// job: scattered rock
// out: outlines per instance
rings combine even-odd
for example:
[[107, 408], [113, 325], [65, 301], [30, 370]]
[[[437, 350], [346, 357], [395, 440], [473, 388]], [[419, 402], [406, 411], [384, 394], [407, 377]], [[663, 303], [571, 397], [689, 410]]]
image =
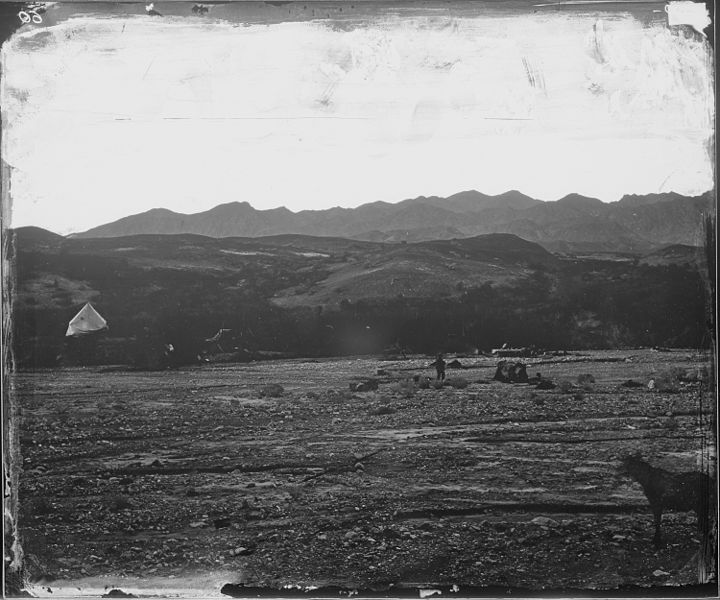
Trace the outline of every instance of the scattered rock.
[[189, 524], [189, 527], [194, 528], [206, 527], [207, 523], [203, 521], [197, 521]]
[[558, 388], [560, 392], [565, 393], [570, 393], [573, 389], [573, 385], [570, 381], [566, 380], [561, 380], [557, 385]]
[[369, 379], [365, 381], [360, 383], [350, 383], [349, 385], [350, 391], [359, 392], [363, 392], [376, 391], [379, 386], [378, 381], [374, 379]]
[[135, 594], [127, 593], [119, 589], [112, 589], [107, 593], [101, 596], [104, 598], [136, 598]]

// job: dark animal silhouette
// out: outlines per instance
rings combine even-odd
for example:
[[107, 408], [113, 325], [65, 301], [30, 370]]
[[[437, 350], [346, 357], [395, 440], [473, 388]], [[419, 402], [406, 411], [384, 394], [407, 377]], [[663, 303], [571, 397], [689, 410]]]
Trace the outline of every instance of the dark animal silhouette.
[[662, 513], [666, 510], [685, 511], [695, 511], [698, 521], [698, 528], [702, 531], [707, 530], [711, 494], [715, 488], [711, 479], [707, 474], [699, 472], [673, 473], [660, 468], [654, 467], [637, 455], [622, 458], [622, 471], [640, 484], [649, 502], [654, 518], [655, 532], [653, 540], [656, 546], [662, 545], [661, 530]]

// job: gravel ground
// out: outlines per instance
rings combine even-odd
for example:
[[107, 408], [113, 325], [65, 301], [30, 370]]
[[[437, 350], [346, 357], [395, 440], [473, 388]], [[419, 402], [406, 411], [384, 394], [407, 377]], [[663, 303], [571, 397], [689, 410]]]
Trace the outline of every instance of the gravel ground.
[[[579, 353], [526, 360], [531, 375], [538, 371], [560, 386], [551, 390], [491, 381], [496, 360], [485, 357], [459, 358], [467, 369], [447, 371], [451, 385], [421, 389], [411, 377], [433, 375], [424, 356], [389, 362], [371, 358], [313, 361], [278, 361], [135, 373], [116, 368], [61, 369], [16, 374], [14, 395], [22, 413], [20, 523], [26, 565], [37, 589], [78, 587], [128, 577], [174, 585], [218, 573], [230, 583], [277, 588], [288, 585], [383, 589], [390, 585], [610, 589], [625, 585], [668, 586], [697, 583], [699, 536], [694, 513], [668, 513], [663, 519], [664, 548], [652, 546], [652, 518], [641, 487], [618, 473], [619, 457], [639, 450], [650, 463], [675, 471], [699, 469], [711, 430], [711, 396], [696, 380], [709, 358], [693, 351], [632, 350]], [[379, 383], [376, 391], [352, 392], [349, 385], [370, 379]], [[595, 383], [577, 384], [582, 374], [592, 375]], [[643, 387], [622, 387], [631, 378]]]

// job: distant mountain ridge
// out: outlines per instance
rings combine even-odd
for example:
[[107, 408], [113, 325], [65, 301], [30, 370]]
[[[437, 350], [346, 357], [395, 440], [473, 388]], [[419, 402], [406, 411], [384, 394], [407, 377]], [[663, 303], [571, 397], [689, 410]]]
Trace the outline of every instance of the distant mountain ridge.
[[284, 207], [259, 211], [246, 202], [236, 202], [219, 205], [207, 211], [188, 215], [161, 208], [126, 217], [72, 236], [78, 238], [115, 237], [142, 234], [195, 234], [218, 238], [227, 237], [257, 237], [287, 234], [340, 237], [370, 241], [421, 241], [470, 237], [492, 233], [509, 233], [539, 244], [551, 251], [604, 251], [645, 252], [672, 244], [700, 245], [702, 213], [715, 210], [714, 195], [709, 192], [695, 198], [673, 193], [625, 196], [617, 202], [607, 203], [577, 194], [571, 194], [557, 201], [543, 202], [513, 190], [493, 197], [474, 191], [464, 191], [445, 198], [433, 196], [410, 199], [396, 203], [376, 202], [353, 208], [334, 208], [323, 210], [305, 210], [295, 213]]

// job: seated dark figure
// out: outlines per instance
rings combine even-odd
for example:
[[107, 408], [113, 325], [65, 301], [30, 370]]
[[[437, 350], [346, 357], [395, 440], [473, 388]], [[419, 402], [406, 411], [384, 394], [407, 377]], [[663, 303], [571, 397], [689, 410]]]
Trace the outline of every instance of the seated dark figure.
[[526, 367], [523, 363], [516, 363], [515, 368], [515, 378], [513, 381], [516, 383], [528, 383], [528, 377]]
[[507, 361], [500, 361], [497, 366], [495, 374], [493, 378], [494, 380], [499, 381], [505, 383], [509, 382], [508, 371], [508, 366]]

